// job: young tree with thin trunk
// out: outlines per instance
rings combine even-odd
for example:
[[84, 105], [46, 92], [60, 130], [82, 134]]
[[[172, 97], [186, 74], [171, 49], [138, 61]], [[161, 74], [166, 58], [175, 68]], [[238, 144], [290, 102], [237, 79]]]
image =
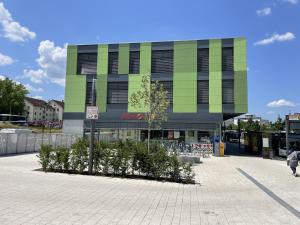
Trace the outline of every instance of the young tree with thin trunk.
[[129, 104], [138, 111], [145, 108], [145, 112], [140, 112], [143, 114], [145, 122], [147, 123], [148, 133], [148, 153], [150, 149], [150, 135], [151, 129], [155, 128], [156, 129], [160, 129], [161, 123], [167, 121], [167, 109], [169, 105], [169, 101], [167, 98], [168, 91], [165, 90], [162, 84], [158, 81], [151, 82], [151, 75], [147, 74], [142, 75], [141, 86], [140, 90], [135, 91], [137, 92], [132, 93], [129, 100]]

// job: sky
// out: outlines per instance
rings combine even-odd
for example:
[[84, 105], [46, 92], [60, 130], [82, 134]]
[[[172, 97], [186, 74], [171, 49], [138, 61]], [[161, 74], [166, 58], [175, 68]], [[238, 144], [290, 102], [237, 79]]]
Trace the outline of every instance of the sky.
[[279, 115], [283, 116], [290, 113], [300, 112], [300, 0], [162, 0], [25, 0], [0, 0], [0, 79], [7, 77], [25, 85], [29, 92], [30, 96], [45, 99], [64, 99], [64, 91], [66, 50], [66, 44], [85, 44], [182, 40], [242, 37], [247, 38], [248, 78], [248, 100], [249, 108], [248, 112], [270, 120], [275, 120]]

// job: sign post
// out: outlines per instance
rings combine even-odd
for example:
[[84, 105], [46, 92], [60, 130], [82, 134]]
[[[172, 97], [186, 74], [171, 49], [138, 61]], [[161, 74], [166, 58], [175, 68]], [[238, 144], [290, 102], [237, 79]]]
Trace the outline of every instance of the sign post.
[[86, 119], [90, 120], [90, 125], [91, 123], [90, 130], [90, 141], [89, 152], [89, 156], [88, 173], [91, 175], [93, 172], [93, 166], [94, 140], [95, 121], [96, 120], [98, 120], [98, 108], [99, 107], [95, 106], [95, 79], [93, 79], [92, 88], [92, 98], [91, 105], [93, 106], [87, 106], [86, 111]]

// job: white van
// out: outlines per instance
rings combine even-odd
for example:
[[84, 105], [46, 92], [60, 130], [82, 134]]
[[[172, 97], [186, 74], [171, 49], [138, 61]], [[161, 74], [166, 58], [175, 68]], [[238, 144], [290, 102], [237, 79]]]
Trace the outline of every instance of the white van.
[[1, 133], [6, 134], [25, 134], [32, 133], [32, 130], [28, 129], [18, 129], [8, 128], [4, 128], [6, 129], [1, 129], [0, 131], [0, 135]]

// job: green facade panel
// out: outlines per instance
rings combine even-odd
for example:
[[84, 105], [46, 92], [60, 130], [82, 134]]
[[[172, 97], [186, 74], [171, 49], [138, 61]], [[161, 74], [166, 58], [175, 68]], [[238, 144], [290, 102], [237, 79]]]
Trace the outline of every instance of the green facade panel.
[[106, 112], [107, 107], [107, 74], [98, 74], [97, 77], [96, 89], [97, 89], [96, 95], [96, 100], [99, 112]]
[[108, 45], [106, 44], [105, 44], [98, 45], [97, 69], [97, 73], [96, 92], [96, 104], [98, 107], [99, 112], [106, 112], [107, 106], [107, 87], [108, 67]]
[[72, 45], [68, 45], [67, 50], [66, 71], [66, 75], [76, 75], [77, 73], [77, 46]]
[[151, 43], [141, 43], [140, 46], [140, 74], [151, 74]]
[[212, 113], [221, 113], [222, 111], [222, 44], [221, 40], [217, 39], [213, 39], [215, 40], [209, 40], [209, 112]]
[[[133, 113], [141, 112], [145, 112], [149, 111], [149, 106], [142, 105], [140, 108], [136, 108], [132, 106], [129, 104], [131, 95], [137, 91], [142, 90], [141, 88], [142, 80], [142, 75], [140, 74], [129, 74], [128, 77], [128, 112]], [[149, 89], [150, 87], [150, 82], [149, 84]]]
[[247, 50], [246, 40], [243, 38], [237, 38], [235, 39], [234, 40], [234, 89], [235, 109], [235, 113], [247, 113], [248, 109], [247, 82], [247, 64], [246, 60]]
[[86, 89], [86, 76], [82, 75], [67, 75], [66, 78], [65, 99], [65, 105], [64, 112], [85, 112]]
[[179, 41], [174, 43], [174, 58], [173, 81], [173, 113], [197, 113], [197, 41]]
[[108, 74], [108, 45], [106, 44], [100, 44], [99, 46], [98, 44], [97, 61], [97, 74]]
[[119, 44], [119, 59], [118, 64], [118, 74], [128, 74], [129, 72], [129, 44]]
[[[129, 103], [131, 94], [139, 90], [141, 90], [141, 86], [142, 76], [146, 74], [146, 75], [150, 75], [151, 73], [151, 52], [152, 50], [151, 43], [141, 43], [140, 46], [140, 74], [129, 74], [128, 77], [128, 101]], [[149, 106], [143, 106], [137, 109], [133, 107], [128, 103], [128, 112], [132, 113], [141, 112], [145, 112], [149, 111]], [[149, 84], [149, 89], [150, 87], [150, 82]]]

